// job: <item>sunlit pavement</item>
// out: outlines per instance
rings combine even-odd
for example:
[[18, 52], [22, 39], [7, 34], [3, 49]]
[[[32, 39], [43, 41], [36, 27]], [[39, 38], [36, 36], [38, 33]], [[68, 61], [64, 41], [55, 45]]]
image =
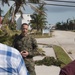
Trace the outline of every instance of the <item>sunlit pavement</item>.
[[[52, 66], [48, 66], [42, 65], [38, 66], [36, 65], [35, 67], [36, 75], [47, 75], [45, 74], [50, 75], [59, 75], [60, 69], [60, 67], [51, 65]], [[44, 52], [45, 50], [45, 55], [47, 56], [54, 57], [56, 60], [56, 58], [53, 48], [46, 48], [42, 46], [42, 48], [39, 44], [39, 48], [40, 46], [43, 50]], [[41, 60], [45, 57], [43, 56], [38, 56], [34, 57], [34, 60]]]
[[[47, 44], [52, 45], [56, 45], [61, 46], [64, 50], [69, 56], [72, 60], [75, 60], [75, 32], [65, 31], [54, 31], [53, 33], [53, 37], [51, 38], [40, 38], [36, 39], [38, 43]], [[55, 66], [48, 66], [43, 65], [39, 66], [35, 66], [36, 75], [59, 75], [60, 69], [59, 67]], [[54, 56], [55, 58], [55, 54], [53, 49], [51, 48], [47, 51], [48, 48], [41, 48], [45, 51], [46, 55]], [[34, 60], [40, 60], [44, 58], [45, 57], [37, 56], [39, 57], [34, 57]], [[71, 54], [67, 53], [70, 52], [71, 52]], [[40, 45], [40, 47], [41, 47], [41, 46]], [[51, 52], [48, 52], [49, 51]]]

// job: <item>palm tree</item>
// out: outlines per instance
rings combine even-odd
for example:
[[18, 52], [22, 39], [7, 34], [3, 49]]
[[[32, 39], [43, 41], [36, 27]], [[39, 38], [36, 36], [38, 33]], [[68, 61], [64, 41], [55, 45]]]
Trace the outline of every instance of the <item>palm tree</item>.
[[69, 28], [69, 24], [70, 18], [68, 18], [66, 23], [67, 27], [67, 31]]
[[62, 23], [58, 22], [56, 24], [56, 29], [61, 29], [61, 24]]
[[[26, 3], [29, 3], [30, 6], [31, 6], [31, 8], [35, 11], [35, 14], [36, 14], [36, 21], [35, 21], [37, 24], [36, 24], [37, 30], [39, 30], [39, 25], [40, 25], [41, 32], [44, 27], [44, 25], [46, 25], [47, 21], [46, 21], [46, 14], [45, 14], [45, 11], [46, 10], [44, 6], [44, 3], [43, 4], [39, 4], [39, 7], [36, 7], [31, 4], [30, 3], [39, 3], [41, 0], [28, 0], [28, 2], [26, 2], [26, 0], [10, 0], [10, 1], [14, 1], [14, 4], [11, 6], [11, 8], [9, 9], [9, 12], [7, 12], [8, 13], [10, 12], [10, 14], [12, 17], [11, 17], [11, 21], [14, 26], [14, 18], [15, 18], [16, 13], [20, 13], [22, 18], [22, 10], [21, 7], [23, 7], [25, 10], [24, 6]], [[2, 4], [7, 3], [9, 5], [9, 0], [2, 0]], [[39, 21], [38, 19], [40, 19]], [[35, 15], [34, 16], [35, 17]], [[37, 13], [37, 14], [36, 13]], [[7, 15], [7, 14], [6, 14]], [[39, 18], [40, 17], [40, 18]], [[38, 21], [37, 21], [38, 20]], [[34, 25], [35, 25], [35, 24]]]
[[9, 19], [11, 16], [10, 17], [11, 13], [10, 15], [11, 9], [11, 7], [6, 14], [5, 13], [4, 17], [2, 21], [2, 24], [8, 24]]
[[[32, 25], [31, 24], [32, 29], [36, 28], [38, 32], [40, 29], [42, 33], [42, 30], [45, 26], [47, 22], [46, 19], [46, 15], [45, 10], [47, 9], [44, 8], [44, 4], [40, 5], [36, 8], [41, 11], [41, 12], [37, 13], [36, 10], [33, 14], [32, 16], [31, 14], [32, 21], [31, 19], [31, 23]], [[41, 13], [42, 11], [44, 13]]]
[[75, 20], [74, 17], [72, 23], [73, 21], [73, 30], [75, 30]]
[[31, 21], [32, 26], [31, 24], [32, 29], [37, 29], [38, 32], [39, 28], [40, 20], [39, 18], [40, 18], [38, 14], [34, 13], [33, 15], [31, 15], [32, 20]]
[[[25, 9], [24, 6], [26, 3], [39, 3], [40, 0], [28, 0], [28, 2], [25, 1], [27, 0], [2, 0], [2, 4], [4, 5], [4, 3], [8, 4], [9, 6], [9, 1], [14, 1], [14, 3], [10, 8], [8, 12], [6, 13], [5, 17], [9, 18], [7, 17], [10, 15], [11, 15], [11, 23], [14, 24], [14, 20], [16, 13], [20, 13], [22, 18], [22, 13], [23, 15], [22, 10], [21, 8]], [[5, 18], [4, 18], [5, 20], [7, 19]], [[33, 5], [33, 7], [34, 7], [34, 6]], [[36, 8], [35, 9], [36, 11]], [[39, 11], [38, 10], [38, 12], [39, 12]], [[9, 14], [9, 13], [10, 13], [11, 14]]]
[[35, 12], [37, 10], [37, 12], [43, 13], [39, 10], [38, 10], [39, 9], [34, 7], [36, 6], [33, 6], [29, 3], [38, 3], [42, 0], [28, 0], [28, 2], [26, 2], [26, 0], [2, 0], [2, 4], [4, 5], [4, 3], [8, 4], [9, 6], [9, 1], [14, 1], [14, 4], [11, 6], [12, 10], [11, 9], [12, 15], [11, 22], [14, 23], [14, 19], [15, 15], [17, 12], [21, 14], [21, 18], [22, 16], [22, 11], [21, 7], [25, 9], [24, 6], [25, 5], [28, 3], [30, 4], [28, 5], [32, 6], [30, 7], [34, 9]]
[[[25, 3], [26, 5], [26, 0], [0, 0], [2, 1], [2, 5], [4, 5], [5, 2], [6, 4], [10, 5], [9, 2], [10, 1], [14, 1], [15, 11], [14, 9], [14, 14], [16, 14], [19, 10], [20, 8], [24, 6]], [[28, 2], [33, 3], [39, 3], [41, 1], [39, 0], [28, 0]]]

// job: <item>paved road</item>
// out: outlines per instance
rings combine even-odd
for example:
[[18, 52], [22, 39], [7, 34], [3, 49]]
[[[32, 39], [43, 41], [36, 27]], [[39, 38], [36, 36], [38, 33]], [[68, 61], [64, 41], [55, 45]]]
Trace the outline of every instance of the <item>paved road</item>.
[[61, 46], [67, 53], [70, 52], [73, 54], [69, 54], [69, 55], [73, 61], [75, 58], [75, 32], [65, 31], [54, 31], [53, 33], [53, 37], [51, 38], [47, 38], [43, 39], [45, 38], [40, 39], [42, 38], [37, 39], [37, 42], [40, 43], [50, 44], [57, 45]]

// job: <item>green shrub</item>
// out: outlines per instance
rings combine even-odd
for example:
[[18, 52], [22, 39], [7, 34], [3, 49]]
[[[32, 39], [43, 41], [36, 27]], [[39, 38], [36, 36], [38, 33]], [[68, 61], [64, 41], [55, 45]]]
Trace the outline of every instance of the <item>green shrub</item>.
[[57, 60], [53, 57], [49, 57], [47, 56], [41, 60], [35, 61], [35, 64], [38, 65], [42, 65], [51, 66], [52, 65], [61, 66], [62, 62], [58, 60]]
[[2, 35], [2, 30], [0, 28], [0, 35]]
[[2, 43], [7, 45], [12, 46], [13, 40], [15, 36], [16, 33], [20, 34], [19, 33], [19, 31], [13, 30], [15, 31], [9, 30], [11, 29], [7, 26], [9, 25], [3, 25], [0, 31], [0, 43]]

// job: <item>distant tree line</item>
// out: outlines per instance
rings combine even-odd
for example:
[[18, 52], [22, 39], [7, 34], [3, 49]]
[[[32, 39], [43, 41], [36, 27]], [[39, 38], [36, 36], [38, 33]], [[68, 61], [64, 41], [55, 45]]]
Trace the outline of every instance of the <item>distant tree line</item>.
[[75, 30], [75, 19], [71, 20], [72, 19], [67, 19], [67, 21], [65, 22], [60, 22], [56, 23], [56, 29], [63, 30]]

